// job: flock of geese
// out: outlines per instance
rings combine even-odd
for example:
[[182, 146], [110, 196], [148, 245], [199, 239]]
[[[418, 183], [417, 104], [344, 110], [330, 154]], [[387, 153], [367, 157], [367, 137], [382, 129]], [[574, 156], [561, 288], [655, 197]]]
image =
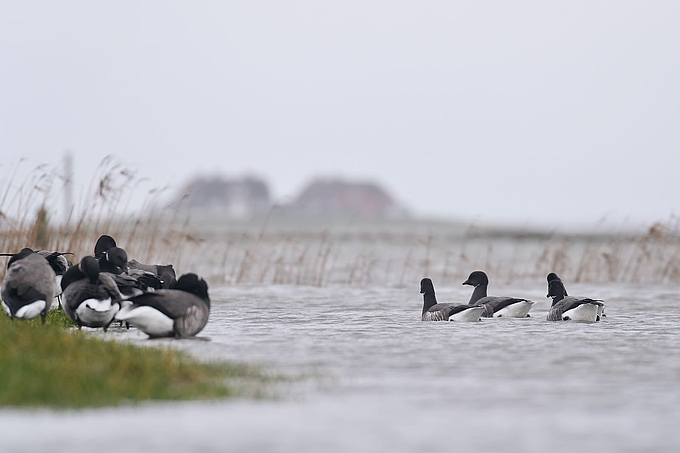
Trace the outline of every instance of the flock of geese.
[[[172, 265], [147, 265], [128, 259], [127, 254], [110, 235], [102, 235], [96, 242], [93, 256], [85, 256], [76, 266], [64, 257], [70, 253], [39, 251], [26, 248], [17, 253], [0, 255], [10, 257], [0, 293], [3, 309], [11, 319], [31, 320], [40, 316], [44, 323], [49, 310], [60, 306], [79, 329], [83, 327], [107, 329], [114, 321], [134, 326], [151, 337], [192, 337], [199, 333], [207, 323], [210, 312], [210, 302], [207, 283], [194, 273], [187, 273], [177, 279]], [[526, 298], [487, 296], [488, 278], [483, 271], [473, 271], [463, 284], [475, 287], [468, 304], [438, 303], [431, 278], [422, 279], [420, 285], [423, 296], [422, 321], [478, 321], [483, 317], [527, 318], [534, 302]], [[554, 272], [547, 275], [548, 297], [552, 298], [552, 305], [546, 319], [550, 321], [565, 321], [598, 322], [604, 315], [604, 302], [598, 299], [569, 296], [561, 279]]]
[[[530, 317], [529, 312], [535, 302], [528, 299], [522, 298], [499, 296], [487, 296], [487, 289], [489, 282], [487, 275], [482, 271], [473, 271], [463, 285], [473, 285], [474, 289], [468, 304], [437, 303], [434, 286], [430, 278], [423, 278], [420, 283], [423, 300], [422, 321], [461, 321], [465, 322], [480, 321], [481, 317], [500, 317], [521, 318]], [[552, 304], [547, 316], [547, 321], [565, 321], [596, 322], [605, 316], [603, 300], [584, 297], [568, 296], [564, 283], [554, 272], [547, 275], [548, 291], [547, 297], [552, 299]]]
[[116, 242], [110, 235], [102, 235], [96, 242], [93, 256], [86, 256], [77, 264], [73, 264], [64, 257], [71, 253], [40, 251], [24, 248], [18, 253], [1, 255], [10, 257], [0, 292], [3, 310], [12, 319], [30, 320], [40, 316], [44, 323], [49, 310], [60, 306], [78, 328], [86, 327], [106, 329], [115, 321], [134, 326], [151, 337], [192, 337], [201, 331], [207, 323], [210, 311], [210, 302], [207, 283], [194, 273], [187, 273], [177, 279], [172, 265], [147, 265], [129, 259], [125, 250], [117, 246]]

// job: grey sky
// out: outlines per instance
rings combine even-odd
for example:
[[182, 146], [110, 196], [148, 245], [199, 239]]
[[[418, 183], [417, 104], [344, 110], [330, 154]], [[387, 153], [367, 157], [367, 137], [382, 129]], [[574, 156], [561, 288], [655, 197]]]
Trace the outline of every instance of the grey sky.
[[522, 223], [594, 223], [604, 216], [635, 223], [667, 218], [678, 210], [680, 121], [680, 2], [607, 1], [417, 2], [364, 0], [335, 2], [214, 1], [20, 2], [3, 1], [0, 7], [0, 147], [4, 163], [21, 155], [35, 163], [59, 161], [64, 148], [74, 150], [78, 180], [85, 182], [104, 155], [114, 154], [162, 185], [202, 172], [238, 175], [247, 171], [267, 178], [276, 198], [293, 197], [315, 174], [377, 179], [418, 214]]

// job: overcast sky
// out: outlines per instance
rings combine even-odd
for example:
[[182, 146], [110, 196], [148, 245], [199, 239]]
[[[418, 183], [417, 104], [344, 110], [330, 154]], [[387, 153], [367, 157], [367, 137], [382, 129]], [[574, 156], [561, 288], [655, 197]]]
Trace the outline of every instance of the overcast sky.
[[356, 1], [135, 1], [95, 2], [89, 1], [2, 1], [0, 13], [0, 174], [5, 179], [11, 163], [24, 156], [31, 163], [58, 163], [66, 148], [73, 151], [78, 182], [85, 183], [103, 157], [112, 154], [158, 184], [179, 183], [198, 173], [255, 174], [268, 179], [275, 199], [293, 198], [314, 175], [329, 175], [376, 180], [417, 214], [519, 223], [595, 223], [604, 217], [636, 224], [666, 219], [680, 208], [680, 1], [656, 1]]

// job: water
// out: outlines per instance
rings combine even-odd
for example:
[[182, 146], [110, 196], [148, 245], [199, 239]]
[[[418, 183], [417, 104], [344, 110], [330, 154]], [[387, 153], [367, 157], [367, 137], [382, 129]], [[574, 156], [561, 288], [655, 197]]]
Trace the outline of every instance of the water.
[[[0, 410], [0, 452], [67, 451], [76, 452], [163, 451], [340, 452], [473, 451], [477, 452], [674, 451], [680, 450], [680, 380], [678, 289], [672, 286], [594, 285], [569, 285], [570, 293], [606, 297], [608, 317], [598, 324], [554, 323], [544, 321], [548, 306], [543, 281], [523, 287], [504, 288], [503, 294], [529, 297], [537, 301], [530, 319], [486, 319], [479, 323], [427, 323], [419, 321], [422, 300], [416, 283], [410, 288], [370, 288], [282, 286], [214, 288], [211, 321], [201, 335], [212, 341], [148, 341], [137, 330], [110, 332], [106, 336], [129, 339], [144, 344], [171, 344], [204, 358], [218, 358], [255, 363], [286, 374], [308, 376], [297, 382], [277, 389], [279, 398], [253, 401], [244, 399], [214, 402], [158, 403], [120, 408], [77, 411]], [[437, 288], [439, 301], [466, 301], [470, 287]]]

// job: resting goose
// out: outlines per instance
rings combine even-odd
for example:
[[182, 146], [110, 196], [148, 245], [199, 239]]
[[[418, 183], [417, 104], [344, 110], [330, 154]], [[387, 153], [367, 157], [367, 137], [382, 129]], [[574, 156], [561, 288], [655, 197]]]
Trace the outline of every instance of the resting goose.
[[98, 259], [101, 272], [105, 272], [117, 275], [128, 272], [127, 258], [127, 254], [124, 249], [117, 247], [113, 247], [103, 252], [102, 252]]
[[421, 280], [421, 287], [420, 291], [424, 299], [421, 321], [463, 321], [467, 322], [474, 321], [479, 321], [484, 309], [483, 307], [477, 307], [464, 304], [455, 304], [449, 303], [439, 304], [436, 299], [434, 287], [430, 278], [425, 278]]
[[553, 299], [552, 305], [547, 317], [547, 321], [558, 321], [567, 320], [587, 322], [596, 322], [600, 320], [602, 315], [604, 305], [602, 300], [587, 298], [570, 296], [566, 296], [566, 290], [563, 283], [560, 279], [553, 279], [548, 284], [548, 297]]
[[125, 305], [115, 316], [117, 320], [128, 322], [144, 332], [152, 338], [165, 337], [172, 337], [181, 338], [193, 336], [200, 332], [207, 323], [210, 311], [210, 302], [207, 283], [195, 274], [189, 273], [181, 276], [177, 281], [172, 289], [162, 289], [140, 295], [130, 299], [131, 305]]
[[[146, 280], [144, 285], [157, 289], [169, 289], [176, 281], [176, 274], [172, 265], [151, 265], [140, 263], [133, 259], [128, 262], [127, 254], [125, 254], [125, 269], [136, 276], [143, 275]], [[101, 235], [96, 242], [94, 250], [94, 257], [101, 258], [108, 251], [112, 249], [118, 249], [115, 239], [109, 235]], [[121, 274], [122, 270], [118, 270], [112, 273]], [[119, 261], [116, 265], [123, 269], [122, 265]], [[109, 270], [105, 270], [107, 266], [104, 266], [103, 271], [112, 272]], [[154, 276], [153, 280], [150, 276]]]
[[487, 289], [489, 281], [487, 275], [482, 271], [473, 271], [462, 285], [472, 285], [474, 289], [468, 305], [485, 307], [483, 317], [499, 317], [524, 318], [529, 316], [529, 312], [535, 302], [523, 298], [519, 298], [496, 296], [487, 296]]
[[112, 248], [117, 247], [116, 241], [112, 237], [108, 235], [101, 235], [96, 242], [94, 248], [94, 257], [98, 259], [108, 250]]
[[128, 262], [128, 266], [131, 271], [134, 269], [143, 271], [155, 275], [159, 281], [162, 289], [168, 289], [172, 287], [176, 281], [176, 274], [172, 265], [151, 265], [140, 263], [134, 259], [133, 259]]
[[41, 316], [43, 324], [52, 304], [57, 290], [54, 272], [45, 258], [29, 249], [25, 248], [9, 260], [7, 272], [3, 281], [0, 293], [3, 309], [11, 319], [18, 319], [29, 320]]
[[64, 255], [73, 255], [69, 252], [53, 252], [42, 250], [34, 252], [44, 257], [49, 263], [56, 275], [55, 281], [56, 281], [57, 294], [55, 296], [56, 299], [51, 308], [58, 308], [61, 304], [61, 296], [62, 292], [61, 285], [61, 280], [66, 271], [70, 268], [72, 264]]
[[[56, 292], [55, 299], [49, 309], [54, 309], [59, 307], [61, 302], [60, 300], [61, 292], [60, 282], [63, 275], [72, 263], [65, 258], [64, 255], [73, 254], [69, 252], [53, 252], [42, 250], [35, 251], [29, 248], [25, 248], [21, 250], [24, 254], [35, 253], [45, 258], [55, 273]], [[2, 253], [0, 256], [14, 256], [18, 254]], [[12, 258], [9, 263], [13, 262]]]
[[99, 259], [100, 270], [111, 275], [122, 293], [127, 296], [134, 296], [139, 295], [149, 290], [160, 289], [162, 286], [161, 280], [152, 273], [142, 270], [129, 268], [128, 263], [127, 254], [124, 249], [117, 247], [113, 247], [102, 253]]
[[99, 262], [95, 257], [85, 256], [78, 265], [69, 269], [62, 280], [63, 304], [65, 312], [78, 327], [101, 327], [106, 331], [113, 320], [115, 314], [119, 311], [121, 302], [124, 298], [113, 279], [110, 275], [100, 272]]

